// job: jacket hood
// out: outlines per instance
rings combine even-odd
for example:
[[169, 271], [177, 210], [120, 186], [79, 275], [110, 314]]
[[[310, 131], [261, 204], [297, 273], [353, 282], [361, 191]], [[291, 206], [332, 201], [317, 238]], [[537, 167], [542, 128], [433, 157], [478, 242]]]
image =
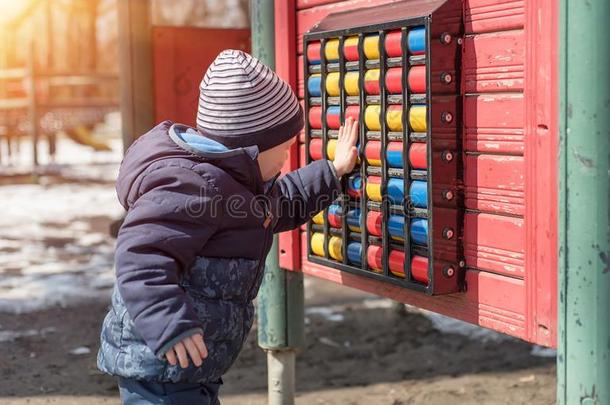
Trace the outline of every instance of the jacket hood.
[[139, 187], [147, 169], [161, 161], [185, 159], [197, 163], [210, 163], [228, 173], [236, 180], [256, 194], [263, 192], [264, 186], [257, 160], [259, 151], [257, 146], [240, 147], [231, 149], [216, 141], [206, 137], [196, 130], [185, 125], [164, 121], [147, 133], [136, 140], [128, 149], [121, 164], [116, 186], [117, 194], [121, 204], [126, 210], [137, 200]]

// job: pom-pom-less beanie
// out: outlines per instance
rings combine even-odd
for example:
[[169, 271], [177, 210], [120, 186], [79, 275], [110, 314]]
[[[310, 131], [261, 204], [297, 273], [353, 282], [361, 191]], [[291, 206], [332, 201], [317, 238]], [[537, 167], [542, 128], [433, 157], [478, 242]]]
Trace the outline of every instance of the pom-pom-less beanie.
[[292, 89], [269, 68], [247, 53], [237, 50], [225, 50], [220, 53], [208, 69], [200, 85], [200, 95], [197, 116], [197, 128], [205, 136], [213, 139], [231, 148], [257, 145], [260, 151], [264, 151], [282, 143], [297, 135], [303, 127], [303, 111]]

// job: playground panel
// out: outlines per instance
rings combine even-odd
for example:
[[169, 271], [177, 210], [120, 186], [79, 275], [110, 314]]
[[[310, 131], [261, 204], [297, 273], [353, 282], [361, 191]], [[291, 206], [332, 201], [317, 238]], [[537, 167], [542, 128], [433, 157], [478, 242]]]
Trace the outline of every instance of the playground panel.
[[[308, 226], [309, 261], [431, 294], [446, 294], [463, 290], [462, 215], [460, 138], [461, 98], [457, 98], [459, 57], [461, 53], [461, 4], [455, 0], [443, 2], [415, 3], [407, 9], [399, 3], [382, 6], [377, 10], [372, 24], [368, 9], [332, 14], [304, 36], [306, 82], [304, 103], [306, 116], [305, 137], [308, 161], [325, 158], [332, 160], [340, 123], [349, 115], [359, 122], [362, 157], [359, 167], [343, 181], [346, 193], [335, 203], [317, 215]], [[351, 21], [364, 21], [365, 25], [353, 27]]]
[[194, 126], [196, 117], [200, 81], [207, 68], [221, 51], [225, 49], [237, 49], [249, 52], [250, 48], [250, 29], [232, 29], [164, 26], [153, 26], [152, 31], [154, 92], [154, 115], [156, 123], [167, 119]]
[[[557, 28], [551, 24], [554, 7], [549, 0], [520, 1], [464, 0], [459, 3], [463, 28], [457, 104], [463, 108], [454, 121], [461, 123], [460, 157], [463, 167], [456, 177], [461, 178], [464, 210], [461, 242], [465, 264], [463, 291], [447, 295], [431, 296], [406, 287], [410, 281], [418, 282], [418, 275], [395, 276], [392, 282], [357, 271], [345, 271], [350, 259], [350, 250], [333, 239], [330, 250], [323, 242], [315, 248], [325, 257], [318, 257], [310, 250], [313, 224], [280, 236], [280, 264], [284, 269], [295, 270], [388, 297], [548, 346], [556, 346], [556, 188], [555, 156], [556, 110], [553, 101], [556, 73], [554, 61]], [[305, 84], [311, 65], [304, 50], [308, 37], [304, 35], [329, 14], [371, 7], [371, 21], [380, 5], [396, 2], [355, 0], [345, 1], [306, 0], [284, 2], [277, 0], [276, 5], [276, 63], [278, 72], [295, 87], [301, 99], [306, 95]], [[286, 169], [294, 168], [328, 152], [328, 143], [340, 119], [354, 112], [345, 94], [343, 104], [326, 106], [326, 114], [312, 114], [313, 122], [323, 131], [321, 138], [300, 136], [298, 149]], [[335, 223], [349, 237], [350, 225], [366, 229], [366, 214], [360, 222], [354, 213], [333, 209], [322, 225], [322, 237], [317, 236], [314, 245], [338, 236], [331, 231]], [[387, 134], [384, 145], [372, 143], [363, 149], [362, 166], [378, 164], [388, 175], [396, 141]], [[396, 90], [393, 67], [386, 64], [384, 81], [369, 73], [369, 79], [357, 82], [364, 92], [364, 100], [385, 89], [386, 99]], [[392, 248], [395, 223], [383, 221], [381, 249]], [[331, 43], [329, 56], [342, 58], [349, 62], [352, 40], [345, 49]], [[348, 78], [347, 89], [340, 77], [338, 82], [329, 83], [331, 91], [347, 92], [354, 82]], [[409, 76], [402, 82], [407, 94], [419, 89], [415, 73], [409, 88]], [[428, 4], [436, 2], [414, 0], [398, 2], [399, 7], [412, 11], [415, 3]], [[392, 277], [391, 264], [397, 262], [387, 254], [387, 272], [382, 263], [382, 276]], [[402, 169], [414, 164], [403, 149]], [[368, 25], [366, 13], [354, 24], [354, 28]], [[317, 139], [327, 143], [312, 149], [309, 141]], [[435, 293], [423, 278], [420, 290]], [[339, 267], [330, 252], [340, 246], [335, 252], [342, 263]], [[379, 219], [370, 218], [371, 229], [375, 231]], [[410, 233], [405, 231], [402, 235], [404, 248]], [[367, 131], [366, 114], [361, 131]], [[369, 259], [360, 255], [360, 266]], [[434, 275], [433, 267], [429, 267], [427, 276]], [[387, 36], [387, 31], [382, 28], [377, 33]], [[407, 145], [417, 144], [408, 137]], [[383, 160], [383, 150], [389, 151]]]

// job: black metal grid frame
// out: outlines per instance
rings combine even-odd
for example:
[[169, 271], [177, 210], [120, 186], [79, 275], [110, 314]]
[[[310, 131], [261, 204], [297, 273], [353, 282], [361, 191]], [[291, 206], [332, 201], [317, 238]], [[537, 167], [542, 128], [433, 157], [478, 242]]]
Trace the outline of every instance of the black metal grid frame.
[[[435, 266], [433, 254], [428, 254], [428, 284], [424, 285], [412, 278], [411, 265], [413, 253], [432, 252], [434, 235], [433, 218], [432, 162], [433, 152], [431, 141], [432, 124], [430, 102], [432, 98], [430, 66], [431, 16], [424, 16], [375, 25], [323, 32], [306, 33], [303, 38], [304, 84], [304, 97], [306, 114], [305, 127], [306, 164], [311, 163], [310, 148], [311, 129], [307, 118], [311, 103], [308, 88], [309, 64], [307, 52], [309, 43], [320, 41], [320, 80], [321, 94], [322, 156], [327, 158], [328, 129], [326, 119], [328, 104], [326, 89], [327, 60], [325, 54], [325, 43], [328, 38], [339, 38], [339, 52], [340, 122], [344, 122], [347, 99], [344, 83], [346, 68], [343, 46], [346, 37], [358, 35], [359, 131], [359, 145], [361, 188], [358, 204], [360, 209], [360, 238], [347, 227], [347, 211], [355, 205], [342, 195], [336, 203], [341, 205], [342, 229], [330, 230], [328, 219], [328, 208], [323, 210], [324, 258], [311, 252], [311, 237], [314, 229], [310, 220], [307, 225], [308, 260], [314, 263], [430, 294], [434, 294]], [[404, 255], [404, 279], [393, 275], [389, 270], [389, 254], [391, 249], [401, 248], [390, 238], [388, 226], [389, 213], [397, 207], [390, 207], [387, 195], [387, 185], [389, 176], [386, 153], [388, 138], [386, 110], [388, 99], [385, 83], [388, 61], [385, 49], [385, 36], [387, 31], [401, 29], [401, 58], [403, 91], [401, 95], [402, 99], [403, 199], [404, 230], [402, 248]], [[416, 178], [422, 173], [411, 174], [409, 160], [409, 149], [413, 138], [422, 134], [411, 132], [409, 121], [411, 97], [407, 82], [410, 67], [422, 61], [409, 55], [407, 34], [410, 28], [424, 26], [426, 38], [424, 60], [426, 68], [426, 135], [428, 167], [426, 173], [428, 200], [427, 204], [428, 234], [427, 248], [411, 245], [410, 236], [411, 219], [422, 216], [412, 210], [409, 193], [412, 178]], [[382, 253], [382, 273], [373, 272], [368, 266], [367, 249], [370, 244], [379, 245], [378, 239], [369, 235], [366, 223], [370, 205], [366, 191], [366, 181], [368, 174], [368, 165], [364, 150], [369, 139], [365, 122], [365, 112], [370, 98], [364, 90], [364, 77], [368, 68], [364, 52], [364, 39], [367, 34], [379, 34], [379, 94], [381, 137], [381, 188], [382, 202], [380, 207], [382, 218], [381, 243]], [[342, 237], [342, 262], [330, 259], [328, 249], [331, 233]], [[349, 264], [347, 254], [349, 241], [359, 240], [361, 245], [361, 267]], [[347, 173], [343, 179], [344, 191], [346, 184]]]

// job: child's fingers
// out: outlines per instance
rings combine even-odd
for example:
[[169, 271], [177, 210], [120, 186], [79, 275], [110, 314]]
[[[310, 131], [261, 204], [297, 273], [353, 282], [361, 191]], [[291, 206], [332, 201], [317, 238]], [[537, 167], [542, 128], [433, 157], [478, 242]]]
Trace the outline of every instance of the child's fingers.
[[186, 350], [182, 342], [178, 342], [174, 347], [174, 351], [176, 352], [180, 366], [183, 368], [187, 368], [189, 364], [188, 358], [187, 355]]
[[345, 123], [345, 127], [343, 135], [344, 139], [345, 138], [351, 133], [351, 129], [353, 126], [353, 119], [350, 117], [348, 117]]
[[350, 133], [350, 129], [353, 122], [353, 121], [352, 117], [348, 117], [340, 128], [339, 131], [338, 139], [341, 140], [348, 134]]
[[355, 145], [357, 141], [358, 135], [358, 125], [355, 123], [352, 124], [351, 130], [349, 134], [349, 138], [350, 144]]
[[172, 347], [166, 353], [165, 355], [169, 363], [173, 366], [177, 365], [177, 361], [175, 353]]
[[207, 348], [204, 342], [203, 337], [201, 334], [195, 334], [192, 338], [192, 339], [199, 351], [202, 359], [203, 359], [207, 358], [208, 354]]
[[188, 354], [192, 360], [193, 364], [197, 367], [201, 366], [202, 362], [201, 356], [198, 349], [192, 340], [191, 337], [189, 337], [185, 339], [184, 338], [183, 343], [188, 353]]

